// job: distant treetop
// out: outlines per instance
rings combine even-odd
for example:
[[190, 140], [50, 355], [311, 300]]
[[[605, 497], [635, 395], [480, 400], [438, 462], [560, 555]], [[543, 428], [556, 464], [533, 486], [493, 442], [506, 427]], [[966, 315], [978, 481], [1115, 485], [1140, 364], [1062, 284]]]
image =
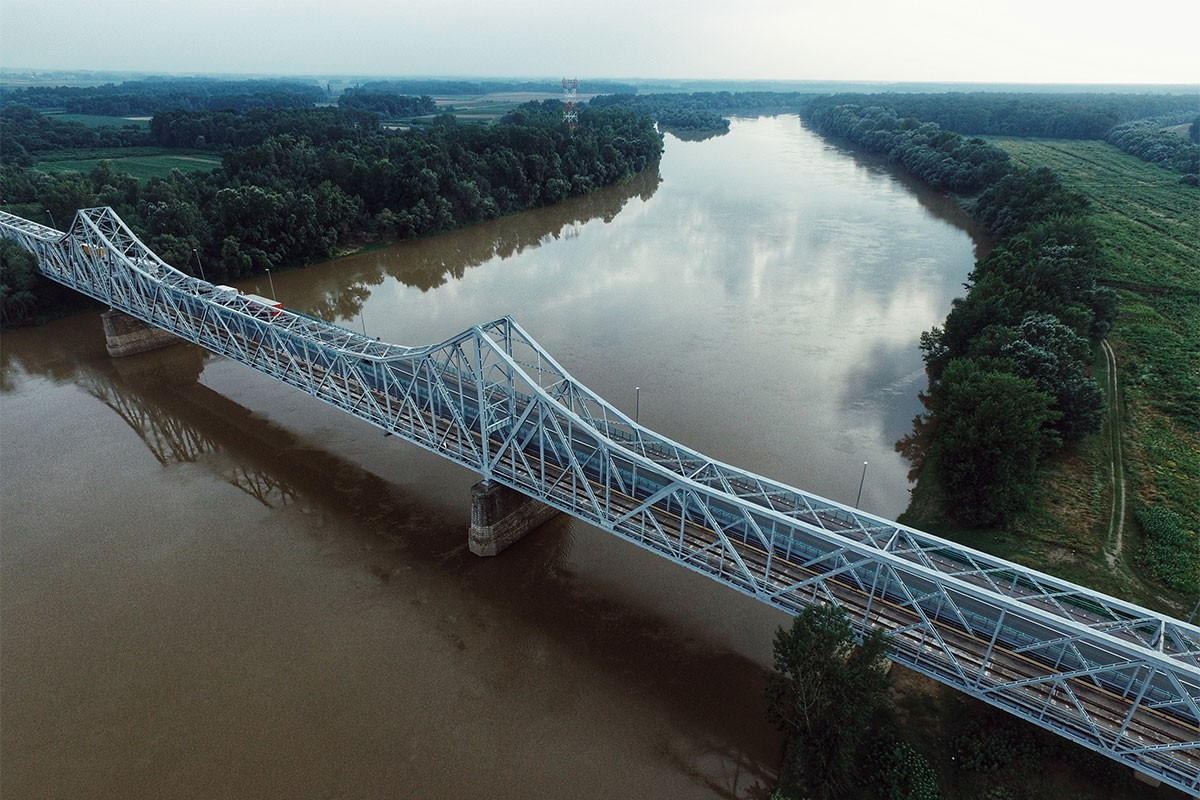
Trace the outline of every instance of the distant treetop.
[[150, 115], [171, 110], [206, 111], [231, 110], [242, 112], [262, 108], [307, 108], [326, 100], [326, 91], [312, 81], [286, 80], [222, 80], [202, 78], [149, 78], [141, 80], [87, 87], [39, 86], [16, 89], [0, 89], [0, 105], [17, 104], [40, 110], [61, 109], [69, 113], [114, 116]]

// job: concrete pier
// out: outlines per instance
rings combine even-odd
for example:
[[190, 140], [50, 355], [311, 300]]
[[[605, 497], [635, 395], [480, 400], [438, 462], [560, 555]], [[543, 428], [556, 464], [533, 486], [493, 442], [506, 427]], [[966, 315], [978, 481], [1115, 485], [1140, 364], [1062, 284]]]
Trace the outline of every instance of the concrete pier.
[[471, 524], [469, 532], [469, 550], [477, 556], [495, 556], [560, 512], [517, 491], [493, 482], [483, 481], [472, 486], [472, 503]]
[[172, 334], [121, 312], [111, 309], [102, 314], [102, 322], [106, 338], [107, 353], [113, 357], [121, 357], [144, 352], [180, 342], [179, 338]]

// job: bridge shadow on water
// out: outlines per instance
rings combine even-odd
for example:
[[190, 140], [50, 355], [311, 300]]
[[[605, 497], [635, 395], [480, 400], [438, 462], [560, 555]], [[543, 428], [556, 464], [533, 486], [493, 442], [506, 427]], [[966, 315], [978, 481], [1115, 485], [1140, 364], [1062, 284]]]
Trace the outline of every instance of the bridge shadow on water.
[[[435, 592], [444, 591], [467, 596], [466, 606], [486, 608], [489, 625], [531, 629], [553, 641], [601, 676], [635, 694], [637, 705], [653, 708], [706, 749], [699, 757], [691, 741], [685, 751], [662, 753], [664, 759], [720, 797], [767, 798], [782, 744], [760, 713], [743, 712], [764, 707], [762, 667], [750, 658], [693, 637], [656, 611], [640, 607], [570, 560], [578, 537], [612, 537], [563, 514], [498, 557], [484, 560], [469, 553], [466, 547], [470, 497], [464, 491], [460, 509], [445, 509], [249, 410], [198, 381], [207, 364], [216, 358], [190, 343], [123, 359], [107, 359], [100, 345], [96, 352], [70, 352], [69, 346], [52, 347], [35, 360], [19, 357], [19, 367], [59, 383], [76, 383], [124, 420], [165, 468], [186, 464], [201, 466], [271, 509], [305, 506], [334, 519], [340, 547], [320, 549], [320, 558], [350, 559], [352, 567], [370, 576], [387, 602], [419, 606], [449, 643], [461, 651], [471, 646], [464, 626], [485, 624], [478, 620], [446, 620]], [[487, 655], [502, 662], [496, 668], [518, 672], [523, 654]], [[635, 555], [651, 562], [650, 570], [679, 569], [635, 548]], [[11, 350], [3, 358], [5, 374], [14, 364]], [[398, 459], [413, 446], [401, 443]], [[735, 594], [711, 583], [713, 592]], [[755, 742], [754, 753], [738, 743]], [[709, 580], [693, 577], [707, 588]]]

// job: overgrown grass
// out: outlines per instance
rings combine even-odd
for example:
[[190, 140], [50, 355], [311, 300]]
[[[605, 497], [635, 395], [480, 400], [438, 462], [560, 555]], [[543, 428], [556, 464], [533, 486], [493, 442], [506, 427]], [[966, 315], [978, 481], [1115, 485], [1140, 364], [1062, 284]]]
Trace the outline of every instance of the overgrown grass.
[[914, 489], [912, 503], [898, 521], [958, 543], [1090, 588], [1152, 607], [1162, 607], [1157, 591], [1149, 589], [1126, 573], [1114, 573], [1104, 556], [1104, 533], [1107, 529], [1108, 499], [1107, 449], [1102, 434], [1086, 437], [1070, 454], [1061, 454], [1042, 466], [1038, 488], [1029, 510], [1020, 514], [1007, 528], [963, 529], [944, 514], [949, 505], [936, 478], [936, 471], [927, 465]]
[[156, 177], [166, 178], [174, 168], [184, 172], [211, 170], [221, 166], [221, 156], [210, 151], [169, 149], [153, 147], [138, 148], [99, 148], [64, 150], [40, 155], [34, 165], [34, 169], [49, 173], [76, 172], [89, 173], [101, 159], [111, 161], [115, 172], [128, 174], [141, 181]]
[[149, 128], [149, 118], [132, 118], [109, 116], [62, 113], [51, 113], [47, 116], [52, 116], [57, 120], [80, 123], [90, 128], [111, 127], [123, 128], [129, 126], [133, 126], [143, 129]]

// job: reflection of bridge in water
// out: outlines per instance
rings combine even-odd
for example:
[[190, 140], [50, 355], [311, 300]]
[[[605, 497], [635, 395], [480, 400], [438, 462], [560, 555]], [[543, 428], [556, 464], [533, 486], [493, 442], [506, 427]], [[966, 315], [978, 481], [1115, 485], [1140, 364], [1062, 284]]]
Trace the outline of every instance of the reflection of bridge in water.
[[[147, 401], [145, 394], [127, 388], [123, 379], [109, 380], [97, 375], [89, 375], [81, 381], [87, 392], [113, 410], [143, 441], [159, 463], [165, 466], [197, 462], [207, 456], [221, 453], [225, 448], [199, 428], [189, 424], [177, 415], [166, 412], [161, 405]], [[298, 495], [296, 488], [270, 471], [255, 468], [244, 459], [227, 461], [218, 471], [225, 482], [239, 489], [269, 508], [279, 508], [293, 503]]]
[[254, 297], [192, 278], [163, 263], [108, 209], [81, 210], [67, 234], [7, 214], [0, 216], [0, 231], [36, 252], [43, 274], [139, 319], [254, 368], [481, 474], [486, 481], [519, 491], [791, 614], [817, 601], [843, 607], [858, 628], [878, 627], [893, 635], [891, 659], [1191, 793], [1200, 791], [1200, 628], [722, 464], [642, 427], [575, 380], [508, 317], [473, 328], [437, 345], [409, 347], [380, 342]]

